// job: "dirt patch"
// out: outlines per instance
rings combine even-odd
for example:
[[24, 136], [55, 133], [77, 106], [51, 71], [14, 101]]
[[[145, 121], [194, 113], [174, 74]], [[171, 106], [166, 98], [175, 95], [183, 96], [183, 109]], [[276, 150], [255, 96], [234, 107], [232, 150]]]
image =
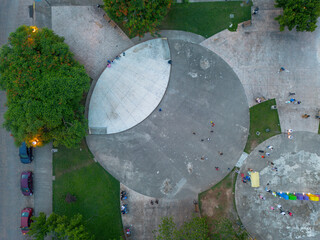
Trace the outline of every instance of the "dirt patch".
[[250, 144], [250, 152], [254, 149], [259, 145], [259, 142], [256, 140], [252, 140]]
[[206, 217], [210, 232], [210, 239], [248, 239], [248, 236], [243, 227], [237, 213], [235, 208], [234, 197], [234, 184], [236, 180], [237, 175], [234, 170], [220, 182], [207, 191], [200, 194], [201, 217]]
[[203, 194], [202, 194], [200, 198], [201, 204], [201, 215], [210, 218], [214, 219], [229, 218], [234, 216], [235, 212], [233, 202], [234, 197], [233, 190], [233, 178], [234, 174], [233, 172], [215, 186]]
[[232, 195], [232, 189], [226, 189], [220, 188], [214, 190], [210, 189], [205, 196], [201, 199], [201, 203], [202, 215], [214, 218], [220, 216], [227, 216], [232, 210], [233, 206], [232, 201], [232, 197], [229, 195]]
[[82, 168], [85, 167], [86, 167], [94, 163], [93, 161], [90, 161], [86, 162], [82, 164], [80, 164], [68, 169], [64, 169], [66, 170], [60, 172], [55, 175], [55, 177], [59, 177], [67, 173], [69, 173]]

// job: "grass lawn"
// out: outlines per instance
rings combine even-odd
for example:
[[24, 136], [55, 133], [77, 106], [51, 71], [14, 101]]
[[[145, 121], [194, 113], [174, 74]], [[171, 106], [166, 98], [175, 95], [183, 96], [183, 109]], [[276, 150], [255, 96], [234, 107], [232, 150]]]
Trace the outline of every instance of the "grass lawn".
[[[184, 31], [191, 32], [201, 35], [207, 38], [223, 30], [228, 28], [232, 22], [234, 27], [236, 27], [238, 23], [251, 19], [251, 9], [252, 3], [248, 4], [245, 4], [244, 1], [231, 2], [206, 2], [198, 3], [178, 4], [174, 4], [170, 10], [168, 14], [160, 26], [160, 29], [165, 30], [180, 30]], [[233, 19], [230, 18], [230, 14], [235, 14]], [[240, 4], [242, 4], [244, 5], [241, 8]], [[229, 29], [232, 30], [237, 30], [235, 29]]]
[[[234, 168], [226, 177], [217, 184], [208, 190], [199, 194], [199, 204], [201, 211], [201, 216], [206, 217], [209, 226], [211, 239], [247, 239], [247, 233], [241, 230], [237, 224], [242, 225], [236, 210], [234, 194], [235, 194], [235, 184], [237, 177], [236, 173]], [[216, 223], [227, 219], [234, 231], [229, 231], [227, 227], [222, 227], [216, 228]], [[236, 237], [237, 233], [239, 234], [238, 238]], [[225, 222], [221, 223], [225, 225]], [[227, 230], [225, 233], [224, 230]]]
[[[120, 211], [120, 183], [103, 169], [99, 164], [94, 162], [92, 154], [88, 149], [84, 141], [78, 149], [67, 149], [61, 146], [58, 152], [53, 154], [53, 171], [56, 178], [53, 184], [53, 211], [58, 214], [70, 217], [77, 213], [82, 214], [85, 223], [89, 232], [95, 235], [97, 240], [118, 239], [123, 235]], [[77, 197], [76, 202], [68, 203], [65, 200], [67, 192]]]
[[[280, 123], [279, 122], [279, 118], [277, 110], [272, 110], [271, 107], [273, 105], [277, 105], [274, 99], [269, 100], [256, 105], [250, 108], [250, 129], [247, 143], [244, 152], [249, 153], [258, 145], [267, 139], [273, 136], [281, 133]], [[260, 131], [260, 136], [256, 135], [257, 131]], [[269, 129], [270, 131], [266, 133], [266, 129]]]

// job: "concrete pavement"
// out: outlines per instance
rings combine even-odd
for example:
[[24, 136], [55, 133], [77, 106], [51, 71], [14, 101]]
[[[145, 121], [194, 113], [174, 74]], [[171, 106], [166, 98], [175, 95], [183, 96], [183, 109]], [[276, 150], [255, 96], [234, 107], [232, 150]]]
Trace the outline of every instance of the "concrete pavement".
[[159, 35], [152, 36], [150, 33], [146, 33], [144, 37], [142, 38], [136, 37], [131, 39], [134, 44], [138, 44], [145, 41], [161, 37], [162, 38], [167, 38], [173, 40], [181, 40], [197, 44], [199, 44], [205, 40], [206, 39], [202, 36], [194, 33], [182, 31], [174, 30], [162, 30], [158, 32]]
[[[281, 127], [284, 131], [291, 128], [297, 131], [303, 131], [318, 132], [319, 121], [314, 118], [317, 111], [320, 107], [320, 84], [318, 77], [320, 70], [320, 37], [320, 31], [319, 27], [315, 32], [304, 32], [288, 31], [280, 32], [278, 23], [273, 19], [282, 12], [278, 9], [274, 9], [272, 1], [265, 2], [261, 1], [255, 1], [256, 6], [260, 7], [259, 13], [252, 16], [252, 26], [244, 28], [240, 25], [237, 32], [231, 32], [225, 30], [215, 35], [200, 44], [206, 47], [216, 53], [226, 61], [237, 74], [244, 87], [248, 100], [250, 106], [254, 106], [256, 97], [264, 96], [266, 98], [276, 98], [278, 109]], [[296, 92], [295, 98], [303, 103], [301, 104], [285, 104], [289, 99], [288, 92]], [[300, 117], [305, 113], [309, 114], [313, 117], [307, 120]], [[283, 67], [289, 71], [279, 72], [280, 67]]]
[[[320, 194], [320, 188], [319, 184], [320, 178], [319, 172], [320, 170], [320, 135], [308, 132], [293, 132], [293, 139], [288, 139], [287, 134], [278, 135], [269, 139], [257, 147], [249, 156], [242, 167], [240, 171], [246, 175], [249, 168], [260, 173], [260, 187], [256, 188], [251, 188], [250, 183], [244, 184], [239, 177], [236, 184], [236, 204], [239, 215], [243, 224], [253, 237], [263, 240], [319, 239], [320, 238], [319, 219], [320, 210], [319, 206], [320, 202], [316, 202], [301, 200], [285, 200], [265, 191], [265, 187], [275, 192], [307, 193]], [[270, 153], [270, 157], [261, 158], [260, 150], [266, 151]], [[279, 203], [286, 212], [285, 216], [281, 215], [280, 210], [276, 207]], [[271, 165], [268, 161], [273, 162], [278, 171], [273, 171]], [[270, 145], [273, 146], [273, 151], [265, 147]], [[293, 212], [293, 216], [289, 216], [287, 211]], [[259, 198], [259, 195], [265, 197], [265, 200]], [[276, 210], [271, 210], [272, 206]]]
[[[138, 192], [152, 197], [176, 199], [184, 199], [206, 189], [221, 180], [239, 159], [247, 139], [249, 123], [249, 114], [247, 102], [242, 85], [233, 71], [223, 60], [207, 49], [195, 44], [179, 40], [169, 40], [172, 60], [172, 68], [168, 88], [160, 104], [148, 118], [133, 128], [119, 134], [103, 135], [87, 135], [87, 142], [90, 149], [99, 163], [121, 182]], [[211, 120], [215, 123], [215, 127], [211, 127]], [[215, 170], [216, 166], [220, 168], [219, 172]], [[218, 154], [223, 151], [223, 155]]]
[[59, 35], [64, 37], [66, 42], [69, 46], [71, 51], [75, 53], [75, 59], [85, 66], [88, 74], [93, 80], [97, 80], [106, 67], [107, 65], [107, 59], [112, 60], [123, 51], [134, 45], [129, 38], [118, 27], [114, 28], [103, 17], [104, 11], [94, 6], [52, 6], [52, 30]]
[[127, 239], [139, 240], [137, 239], [153, 239], [153, 231], [158, 229], [162, 217], [168, 217], [172, 216], [174, 220], [178, 227], [179, 227], [185, 222], [191, 219], [194, 215], [198, 215], [201, 213], [195, 211], [195, 207], [192, 200], [197, 200], [198, 198], [197, 194], [188, 198], [182, 200], [172, 199], [158, 199], [140, 194], [125, 186], [121, 184], [121, 189], [126, 191], [129, 198], [121, 203], [128, 204], [129, 212], [128, 214], [122, 215], [122, 221], [124, 229], [129, 226], [131, 227], [132, 237]]

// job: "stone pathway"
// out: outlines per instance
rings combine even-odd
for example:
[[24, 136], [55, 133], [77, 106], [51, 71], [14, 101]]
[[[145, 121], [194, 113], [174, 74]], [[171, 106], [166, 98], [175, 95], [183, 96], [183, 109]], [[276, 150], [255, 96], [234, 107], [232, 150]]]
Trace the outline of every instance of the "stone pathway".
[[[315, 120], [315, 115], [320, 106], [320, 83], [318, 78], [320, 71], [320, 46], [319, 41], [320, 31], [319, 27], [314, 33], [290, 31], [279, 32], [277, 22], [273, 19], [281, 12], [278, 9], [268, 10], [261, 9], [257, 15], [253, 15], [252, 26], [244, 28], [240, 25], [237, 32], [222, 31], [201, 43], [201, 44], [216, 53], [226, 61], [233, 69], [240, 79], [245, 89], [250, 107], [256, 104], [255, 97], [276, 98], [282, 132], [290, 129], [297, 131], [303, 131], [318, 132], [319, 120]], [[288, 92], [296, 92], [295, 99], [301, 101], [301, 104], [285, 104], [290, 99]], [[300, 116], [306, 113], [312, 116], [308, 119], [304, 119]], [[279, 72], [280, 67], [286, 68], [289, 71]], [[270, 5], [265, 5], [265, 9], [270, 9]]]

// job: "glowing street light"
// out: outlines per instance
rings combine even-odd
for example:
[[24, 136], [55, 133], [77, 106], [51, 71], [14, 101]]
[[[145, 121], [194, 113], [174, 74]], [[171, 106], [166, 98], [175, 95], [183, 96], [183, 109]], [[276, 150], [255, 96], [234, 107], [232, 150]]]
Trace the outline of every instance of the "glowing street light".
[[35, 26], [31, 26], [32, 30], [32, 32], [35, 32], [39, 29]]

